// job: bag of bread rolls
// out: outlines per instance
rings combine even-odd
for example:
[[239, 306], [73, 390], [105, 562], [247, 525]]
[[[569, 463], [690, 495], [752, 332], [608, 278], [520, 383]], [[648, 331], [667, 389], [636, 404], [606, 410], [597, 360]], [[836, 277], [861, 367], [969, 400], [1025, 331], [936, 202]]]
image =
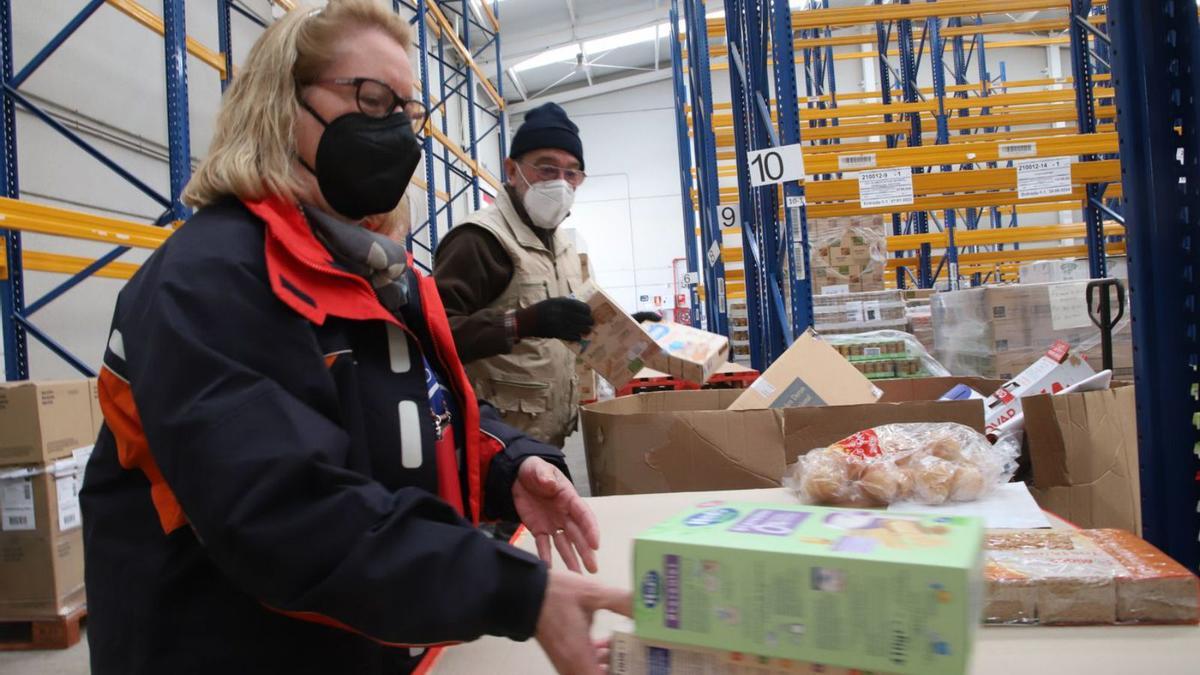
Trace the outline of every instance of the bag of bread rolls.
[[803, 455], [790, 467], [784, 482], [806, 503], [848, 506], [880, 506], [899, 501], [939, 504], [949, 501], [974, 501], [1010, 479], [1016, 470], [1019, 442], [1011, 438], [1001, 438], [994, 445], [982, 434], [969, 427], [953, 423], [906, 423], [883, 425], [859, 432], [827, 447], [815, 449]]

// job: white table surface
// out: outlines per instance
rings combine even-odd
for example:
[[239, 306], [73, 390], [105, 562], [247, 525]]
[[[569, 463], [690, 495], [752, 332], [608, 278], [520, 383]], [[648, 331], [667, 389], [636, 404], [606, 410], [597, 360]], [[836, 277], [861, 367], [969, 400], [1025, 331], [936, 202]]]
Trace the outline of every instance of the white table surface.
[[[1031, 675], [1035, 673], [1105, 675], [1200, 675], [1200, 626], [1122, 626], [1044, 627], [981, 627], [975, 647], [972, 671], [973, 675]], [[711, 500], [794, 503], [794, 497], [782, 488], [732, 491], [683, 493], [591, 498], [587, 500], [601, 524], [598, 580], [619, 587], [629, 587], [633, 538], [644, 529], [698, 503]], [[535, 641], [520, 643], [498, 638], [485, 638], [472, 643], [451, 647], [430, 655], [430, 674], [447, 675], [486, 673], [490, 675], [552, 675], [556, 673]], [[632, 621], [603, 611], [595, 618], [594, 635], [605, 636], [615, 629], [632, 629]], [[532, 537], [525, 533], [517, 544], [528, 550], [535, 551]]]

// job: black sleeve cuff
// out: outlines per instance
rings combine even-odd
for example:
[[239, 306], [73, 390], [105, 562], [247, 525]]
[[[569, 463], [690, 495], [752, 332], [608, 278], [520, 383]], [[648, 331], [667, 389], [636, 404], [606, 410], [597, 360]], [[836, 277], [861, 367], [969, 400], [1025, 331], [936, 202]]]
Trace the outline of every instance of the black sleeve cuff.
[[500, 573], [488, 611], [487, 622], [487, 633], [517, 641], [524, 641], [534, 636], [541, 610], [548, 580], [548, 568], [535, 556], [505, 543], [496, 542], [498, 562]]

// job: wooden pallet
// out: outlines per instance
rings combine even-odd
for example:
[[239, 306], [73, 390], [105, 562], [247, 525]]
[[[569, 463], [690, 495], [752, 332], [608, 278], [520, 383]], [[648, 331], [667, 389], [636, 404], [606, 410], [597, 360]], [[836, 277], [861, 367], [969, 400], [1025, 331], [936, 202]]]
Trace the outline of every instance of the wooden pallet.
[[67, 649], [79, 643], [81, 639], [81, 627], [87, 616], [87, 607], [81, 607], [67, 615], [53, 618], [22, 620], [12, 620], [0, 619], [0, 651]]

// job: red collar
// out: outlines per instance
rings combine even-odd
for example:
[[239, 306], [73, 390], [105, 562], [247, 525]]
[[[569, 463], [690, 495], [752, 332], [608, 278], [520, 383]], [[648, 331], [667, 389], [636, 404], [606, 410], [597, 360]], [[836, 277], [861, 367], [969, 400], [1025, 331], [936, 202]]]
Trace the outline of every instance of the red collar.
[[325, 246], [317, 239], [302, 212], [296, 204], [277, 197], [271, 197], [246, 203], [247, 208], [266, 223], [265, 256], [270, 283], [277, 297], [294, 310], [315, 324], [322, 325], [328, 316], [359, 320], [379, 319], [398, 325], [398, 320], [380, 304], [374, 291], [364, 278], [337, 268]]

